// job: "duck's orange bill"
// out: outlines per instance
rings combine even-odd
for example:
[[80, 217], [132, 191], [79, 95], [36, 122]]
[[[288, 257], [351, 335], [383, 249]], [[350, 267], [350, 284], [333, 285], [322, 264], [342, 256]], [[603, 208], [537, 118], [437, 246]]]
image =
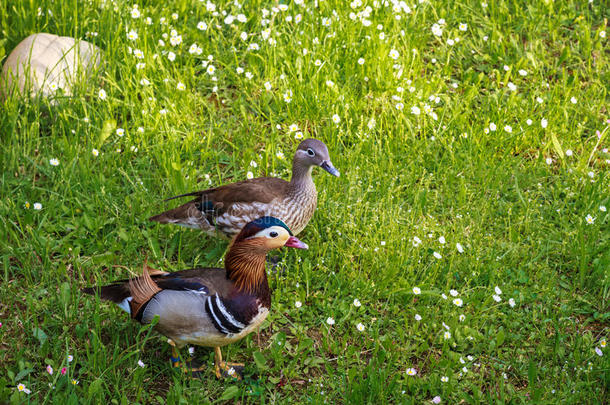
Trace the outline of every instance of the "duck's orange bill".
[[284, 246], [289, 247], [301, 249], [308, 249], [308, 245], [297, 238], [293, 236], [291, 236], [287, 241]]

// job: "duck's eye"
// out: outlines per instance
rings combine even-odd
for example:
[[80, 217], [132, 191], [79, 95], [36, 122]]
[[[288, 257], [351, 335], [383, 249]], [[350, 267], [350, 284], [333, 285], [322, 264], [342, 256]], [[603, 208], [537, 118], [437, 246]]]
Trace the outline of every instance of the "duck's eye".
[[307, 150], [308, 155], [312, 157], [315, 156], [315, 151], [314, 153], [313, 149], [309, 148]]
[[273, 231], [269, 233], [270, 237], [274, 238], [278, 236], [278, 233], [274, 231]]

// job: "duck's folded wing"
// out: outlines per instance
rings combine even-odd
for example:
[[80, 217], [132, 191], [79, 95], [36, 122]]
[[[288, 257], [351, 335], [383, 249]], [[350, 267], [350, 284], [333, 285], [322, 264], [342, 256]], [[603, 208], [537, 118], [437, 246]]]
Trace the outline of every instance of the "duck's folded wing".
[[251, 206], [256, 209], [269, 203], [287, 193], [288, 182], [282, 179], [270, 177], [263, 177], [234, 183], [211, 189], [181, 195], [168, 199], [190, 196], [195, 196], [196, 198], [180, 206], [149, 218], [149, 220], [164, 223], [172, 223], [184, 226], [204, 229], [208, 226], [214, 227], [216, 218], [227, 213], [235, 214], [244, 209], [244, 207]]

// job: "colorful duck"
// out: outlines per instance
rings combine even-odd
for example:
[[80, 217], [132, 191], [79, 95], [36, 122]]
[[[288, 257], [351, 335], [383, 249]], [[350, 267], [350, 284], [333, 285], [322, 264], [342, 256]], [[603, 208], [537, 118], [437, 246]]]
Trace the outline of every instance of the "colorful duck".
[[229, 375], [238, 376], [243, 365], [223, 362], [220, 347], [242, 339], [260, 325], [268, 315], [271, 304], [271, 295], [265, 269], [266, 253], [282, 246], [304, 249], [308, 246], [292, 235], [288, 226], [277, 218], [265, 216], [248, 223], [233, 240], [225, 257], [225, 268], [198, 268], [170, 273], [150, 269], [144, 265], [143, 276], [130, 280], [125, 280], [101, 287], [86, 288], [82, 291], [91, 294], [99, 293], [102, 299], [115, 302], [141, 324], [148, 324], [156, 316], [160, 317], [154, 329], [170, 339], [172, 347], [172, 362], [175, 367], [180, 366], [180, 357], [177, 349], [187, 344], [214, 347], [216, 376]]

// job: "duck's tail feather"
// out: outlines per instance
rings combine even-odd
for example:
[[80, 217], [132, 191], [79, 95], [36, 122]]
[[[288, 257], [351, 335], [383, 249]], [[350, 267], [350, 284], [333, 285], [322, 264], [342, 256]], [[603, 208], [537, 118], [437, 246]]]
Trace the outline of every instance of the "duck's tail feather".
[[94, 295], [98, 294], [102, 299], [114, 302], [118, 304], [125, 300], [127, 298], [131, 296], [131, 294], [128, 281], [124, 280], [109, 285], [98, 287], [91, 287], [83, 288], [82, 291], [87, 294]]
[[214, 204], [209, 201], [203, 202], [199, 199], [194, 200], [186, 203], [175, 208], [149, 218], [149, 220], [165, 224], [174, 224], [190, 228], [205, 230], [210, 227], [214, 216]]

